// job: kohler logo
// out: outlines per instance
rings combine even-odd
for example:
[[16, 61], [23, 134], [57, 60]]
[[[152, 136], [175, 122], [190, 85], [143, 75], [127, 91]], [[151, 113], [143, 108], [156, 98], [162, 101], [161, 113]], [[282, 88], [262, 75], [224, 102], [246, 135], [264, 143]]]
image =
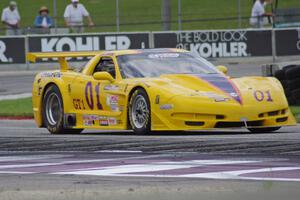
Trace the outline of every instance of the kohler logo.
[[99, 41], [99, 37], [86, 37], [84, 42], [82, 37], [71, 38], [69, 37], [64, 37], [60, 38], [52, 38], [50, 39], [46, 38], [42, 38], [41, 41], [41, 48], [42, 52], [64, 51], [96, 51], [100, 49], [99, 45], [100, 45]]
[[13, 62], [13, 59], [11, 58], [7, 58], [5, 54], [7, 47], [6, 49], [6, 44], [2, 41], [0, 39], [0, 62], [3, 63]]
[[[96, 51], [100, 50], [100, 37], [98, 36], [90, 36], [88, 37], [74, 37], [76, 38], [69, 37], [55, 38], [57, 37], [49, 38], [42, 38], [41, 41], [41, 51], [44, 52], [53, 52], [58, 51], [56, 52], [65, 51]], [[116, 50], [129, 49], [131, 45], [131, 43], [130, 39], [126, 36], [105, 36], [104, 38], [105, 50]]]

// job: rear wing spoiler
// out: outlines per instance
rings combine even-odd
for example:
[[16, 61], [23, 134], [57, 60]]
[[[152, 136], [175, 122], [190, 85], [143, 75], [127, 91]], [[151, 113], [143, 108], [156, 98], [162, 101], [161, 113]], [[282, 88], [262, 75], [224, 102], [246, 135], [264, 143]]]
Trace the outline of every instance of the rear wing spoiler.
[[70, 68], [66, 59], [68, 58], [85, 57], [90, 57], [98, 55], [104, 52], [102, 51], [91, 51], [89, 52], [40, 52], [34, 53], [36, 52], [31, 52], [27, 54], [27, 60], [34, 63], [39, 59], [46, 58], [57, 58], [60, 65], [61, 70], [67, 70]]

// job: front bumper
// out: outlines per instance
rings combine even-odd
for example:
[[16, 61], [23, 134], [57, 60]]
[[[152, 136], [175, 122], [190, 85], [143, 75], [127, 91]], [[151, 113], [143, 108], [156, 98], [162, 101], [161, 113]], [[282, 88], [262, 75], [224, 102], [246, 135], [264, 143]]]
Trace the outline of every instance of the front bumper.
[[287, 126], [296, 125], [296, 121], [287, 104], [284, 102], [280, 104], [267, 105], [260, 107], [253, 105], [242, 105], [235, 103], [219, 103], [221, 104], [204, 103], [197, 106], [190, 106], [194, 104], [178, 104], [174, 106], [174, 109], [168, 110], [161, 110], [159, 106], [155, 109], [152, 110], [152, 130], [201, 130], [223, 128], [254, 128]]

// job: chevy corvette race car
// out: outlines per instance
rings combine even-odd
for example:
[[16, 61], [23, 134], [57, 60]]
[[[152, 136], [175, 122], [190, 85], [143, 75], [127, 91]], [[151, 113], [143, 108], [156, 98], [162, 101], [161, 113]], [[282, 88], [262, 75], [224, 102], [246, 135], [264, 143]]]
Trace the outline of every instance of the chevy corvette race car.
[[[33, 85], [33, 105], [34, 117], [38, 127], [45, 127], [52, 133], [78, 133], [85, 129], [132, 130], [136, 133], [143, 134], [153, 131], [173, 131], [198, 130], [220, 128], [246, 128], [253, 132], [269, 132], [278, 130], [281, 126], [295, 125], [296, 121], [290, 110], [280, 82], [276, 78], [266, 77], [254, 77], [232, 78], [226, 76], [226, 67], [216, 67], [204, 59], [188, 51], [176, 49], [151, 49], [149, 50], [131, 50], [92, 52], [29, 53], [27, 56], [29, 61], [34, 62], [38, 59], [44, 58], [51, 59], [58, 59], [60, 66], [60, 70], [42, 72], [36, 75]], [[82, 69], [76, 71], [69, 66], [67, 59], [75, 57], [92, 57]]]

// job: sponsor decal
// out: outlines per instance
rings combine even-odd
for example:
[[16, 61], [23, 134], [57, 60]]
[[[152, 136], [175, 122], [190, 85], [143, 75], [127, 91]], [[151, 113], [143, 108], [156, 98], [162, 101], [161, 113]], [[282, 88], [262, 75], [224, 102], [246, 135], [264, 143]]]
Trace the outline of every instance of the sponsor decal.
[[[96, 123], [98, 123], [99, 120], [99, 125], [102, 126], [107, 126], [111, 125], [114, 126], [118, 124], [118, 120], [116, 118], [112, 117], [103, 116], [95, 115], [83, 115], [83, 122], [84, 126], [92, 126]], [[94, 121], [98, 121], [96, 122]]]
[[108, 118], [105, 116], [91, 115], [83, 115], [83, 119], [86, 120], [84, 119], [91, 120], [100, 120]]
[[169, 58], [175, 58], [179, 57], [179, 54], [177, 53], [162, 53], [158, 54], [149, 54], [148, 57], [152, 59], [156, 59]]
[[108, 106], [111, 105], [117, 105], [119, 101], [119, 96], [117, 95], [109, 95], [108, 97], [107, 95], [106, 103]]
[[73, 105], [74, 109], [79, 110], [85, 110], [85, 106], [83, 100], [81, 99], [73, 99]]
[[169, 110], [173, 109], [174, 105], [173, 107], [173, 104], [163, 104], [165, 105], [161, 105], [160, 108], [162, 110]]
[[43, 72], [41, 75], [42, 78], [61, 78], [62, 76], [63, 75], [59, 72]]
[[227, 101], [230, 99], [228, 98], [223, 96], [215, 93], [213, 92], [207, 92], [203, 93], [199, 93], [202, 95], [214, 100], [216, 102], [222, 102]]
[[119, 89], [120, 88], [116, 85], [106, 85], [105, 87], [104, 85], [104, 90], [109, 91], [118, 91]]
[[111, 105], [110, 104], [111, 111], [115, 112], [119, 112], [123, 111], [124, 107], [123, 109], [123, 106], [113, 105], [115, 104]]
[[233, 92], [229, 94], [231, 95], [230, 96], [235, 98], [238, 97], [238, 94], [234, 92]]
[[83, 125], [86, 126], [93, 126], [93, 120], [92, 120], [87, 119], [83, 120]]
[[100, 123], [99, 121], [100, 126], [108, 126], [109, 124], [108, 120], [100, 120]]
[[117, 121], [116, 118], [108, 118], [108, 124], [110, 125], [114, 125], [112, 126], [117, 125]]

